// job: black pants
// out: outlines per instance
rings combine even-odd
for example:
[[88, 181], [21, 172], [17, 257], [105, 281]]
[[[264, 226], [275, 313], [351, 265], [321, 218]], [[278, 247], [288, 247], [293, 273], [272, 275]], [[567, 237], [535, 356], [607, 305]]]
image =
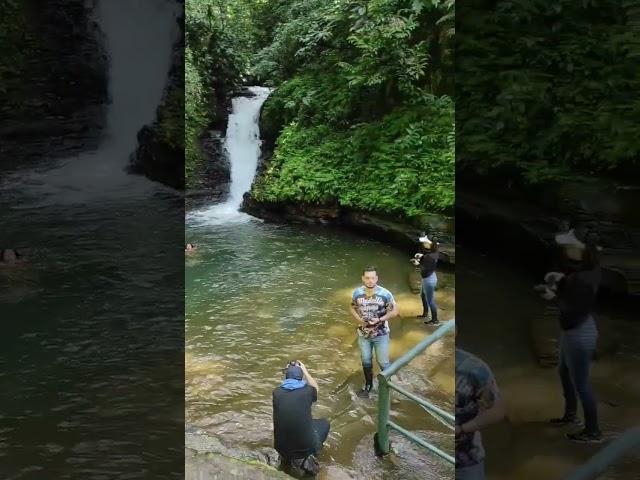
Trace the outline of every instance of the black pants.
[[330, 429], [330, 422], [325, 418], [321, 418], [319, 419], [313, 419], [313, 429], [316, 435], [316, 447], [315, 454], [317, 454], [321, 451], [322, 447], [328, 436]]
[[[313, 455], [318, 455], [322, 448], [328, 436], [330, 429], [330, 422], [324, 418], [312, 419], [312, 426], [316, 438], [314, 448]], [[295, 477], [304, 473], [304, 462], [307, 457], [299, 458], [287, 458], [281, 454], [281, 461], [280, 468], [291, 475]]]

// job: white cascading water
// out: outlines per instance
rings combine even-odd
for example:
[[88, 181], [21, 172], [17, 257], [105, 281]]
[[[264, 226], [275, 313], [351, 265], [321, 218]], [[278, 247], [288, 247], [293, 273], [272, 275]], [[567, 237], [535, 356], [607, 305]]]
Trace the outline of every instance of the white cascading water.
[[238, 211], [243, 199], [243, 195], [250, 190], [255, 176], [261, 149], [261, 142], [259, 134], [259, 116], [261, 107], [271, 91], [268, 87], [253, 87], [247, 89], [255, 96], [247, 97], [237, 97], [232, 100], [232, 112], [229, 116], [225, 142], [225, 148], [230, 164], [230, 186], [228, 198], [226, 202], [192, 213], [190, 217], [200, 222], [210, 224], [219, 224], [246, 221], [252, 217]]
[[[166, 86], [171, 62], [172, 48], [180, 33], [176, 20], [179, 13], [179, 5], [174, 0], [99, 0], [95, 12], [95, 18], [104, 34], [109, 61], [108, 84], [110, 103], [108, 108], [105, 137], [98, 150], [66, 159], [45, 171], [32, 172], [26, 180], [28, 189], [34, 194], [51, 196], [49, 203], [83, 203], [96, 197], [138, 194], [161, 187], [141, 176], [128, 175], [125, 170], [129, 163], [130, 156], [137, 147], [137, 133], [145, 125], [151, 124], [154, 120]], [[19, 176], [24, 178], [26, 172], [20, 172]]]

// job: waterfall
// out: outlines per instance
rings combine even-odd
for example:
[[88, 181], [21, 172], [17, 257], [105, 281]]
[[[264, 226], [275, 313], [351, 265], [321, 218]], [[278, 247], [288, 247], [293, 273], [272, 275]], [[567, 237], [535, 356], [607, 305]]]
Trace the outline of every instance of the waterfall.
[[97, 19], [106, 37], [106, 46], [110, 57], [109, 80], [109, 89], [111, 101], [107, 116], [107, 136], [103, 148], [109, 150], [112, 155], [105, 156], [102, 161], [113, 164], [113, 172], [121, 172], [128, 164], [129, 157], [134, 151], [137, 145], [136, 133], [144, 126], [153, 122], [165, 88], [171, 63], [172, 46], [177, 39], [179, 29], [175, 19], [179, 9], [174, 0], [100, 0], [97, 12]]
[[96, 151], [85, 152], [32, 172], [20, 172], [12, 181], [22, 183], [23, 189], [42, 205], [61, 204], [82, 204], [102, 197], [115, 198], [145, 195], [162, 188], [144, 177], [129, 175], [125, 171], [131, 155], [137, 147], [137, 133], [144, 126], [153, 123], [167, 83], [171, 61], [173, 44], [177, 41], [180, 30], [176, 20], [181, 6], [173, 0], [98, 0], [94, 15], [105, 37], [105, 47], [108, 57], [108, 80], [109, 100], [104, 138]]
[[220, 224], [241, 221], [245, 221], [251, 217], [238, 211], [245, 193], [249, 191], [254, 179], [261, 150], [261, 142], [259, 132], [259, 117], [261, 107], [272, 89], [264, 87], [254, 87], [248, 88], [252, 95], [248, 97], [243, 96], [232, 99], [232, 112], [229, 116], [225, 142], [225, 150], [228, 156], [231, 169], [229, 195], [226, 202], [195, 212], [191, 216], [204, 223], [213, 224]]

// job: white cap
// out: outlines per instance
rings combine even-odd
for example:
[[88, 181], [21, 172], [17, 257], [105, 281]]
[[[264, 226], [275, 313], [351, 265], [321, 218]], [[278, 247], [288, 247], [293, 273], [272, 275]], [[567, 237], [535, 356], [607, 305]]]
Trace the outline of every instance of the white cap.
[[418, 238], [420, 243], [426, 243], [430, 245], [431, 245], [432, 241], [430, 240], [429, 239], [427, 235], [426, 234]]
[[573, 246], [581, 249], [585, 247], [584, 243], [579, 240], [575, 235], [573, 228], [569, 232], [562, 234], [558, 234], [555, 236], [555, 240], [558, 245], [567, 246]]

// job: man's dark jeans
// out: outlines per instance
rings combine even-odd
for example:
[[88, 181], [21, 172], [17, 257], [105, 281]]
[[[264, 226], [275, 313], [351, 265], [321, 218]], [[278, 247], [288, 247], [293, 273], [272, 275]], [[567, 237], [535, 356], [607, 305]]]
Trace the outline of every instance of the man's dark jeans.
[[321, 451], [322, 447], [328, 436], [330, 429], [330, 422], [324, 418], [318, 419], [313, 419], [313, 428], [316, 435], [316, 449], [315, 454], [317, 454]]

